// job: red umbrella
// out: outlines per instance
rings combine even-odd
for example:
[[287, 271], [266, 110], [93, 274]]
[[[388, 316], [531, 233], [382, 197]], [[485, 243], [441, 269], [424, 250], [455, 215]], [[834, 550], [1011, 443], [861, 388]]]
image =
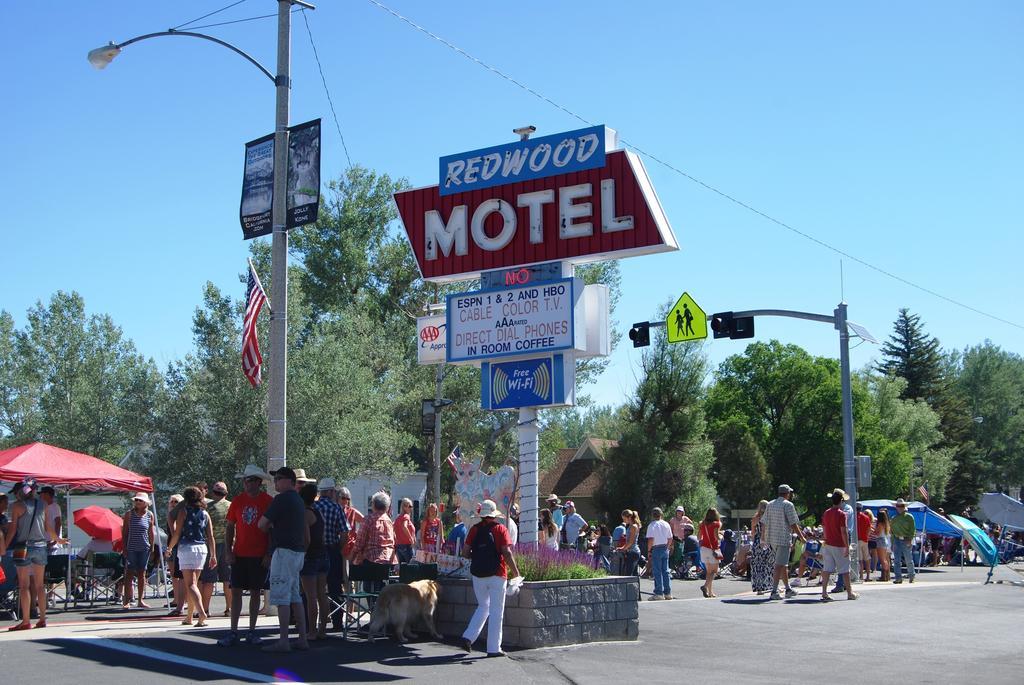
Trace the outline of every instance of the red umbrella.
[[74, 524], [91, 537], [101, 541], [117, 542], [122, 539], [122, 533], [123, 519], [109, 509], [99, 506], [91, 505], [74, 512]]

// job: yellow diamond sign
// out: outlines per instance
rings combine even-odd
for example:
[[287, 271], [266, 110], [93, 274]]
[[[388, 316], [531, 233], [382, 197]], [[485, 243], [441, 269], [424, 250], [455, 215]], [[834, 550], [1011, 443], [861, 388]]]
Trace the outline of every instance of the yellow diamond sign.
[[674, 343], [708, 338], [708, 331], [706, 314], [689, 294], [684, 292], [670, 311], [666, 319], [666, 329], [669, 343]]

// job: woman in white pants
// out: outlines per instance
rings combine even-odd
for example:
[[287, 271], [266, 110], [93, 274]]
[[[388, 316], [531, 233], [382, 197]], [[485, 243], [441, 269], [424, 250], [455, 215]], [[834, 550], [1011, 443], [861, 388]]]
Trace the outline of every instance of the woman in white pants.
[[511, 549], [511, 540], [508, 528], [495, 520], [503, 517], [492, 500], [485, 500], [481, 505], [479, 514], [482, 520], [471, 528], [467, 535], [462, 554], [471, 560], [471, 574], [474, 592], [478, 605], [463, 636], [463, 650], [471, 653], [473, 644], [481, 633], [484, 623], [488, 623], [487, 656], [504, 656], [501, 647], [503, 618], [508, 570], [512, 570], [514, 578], [520, 574]]

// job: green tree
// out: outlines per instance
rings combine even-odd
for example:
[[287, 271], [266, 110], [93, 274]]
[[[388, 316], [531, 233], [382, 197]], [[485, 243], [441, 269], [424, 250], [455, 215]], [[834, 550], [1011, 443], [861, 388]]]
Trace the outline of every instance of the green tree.
[[1024, 360], [1019, 355], [1007, 352], [988, 341], [965, 350], [959, 375], [956, 382], [974, 416], [973, 440], [982, 471], [982, 486], [993, 486], [1001, 490], [1024, 483]]
[[[810, 356], [803, 348], [774, 341], [766, 343], [758, 342], [748, 346], [743, 354], [729, 357], [719, 366], [714, 384], [709, 391], [706, 407], [712, 426], [727, 424], [744, 426], [765, 458], [770, 483], [787, 483], [796, 489], [798, 503], [818, 514], [827, 506], [823, 495], [843, 482], [841, 408], [839, 365], [837, 360]], [[865, 400], [863, 388], [854, 385], [854, 426], [859, 431], [858, 417], [863, 413]], [[759, 493], [750, 491], [749, 498], [767, 497], [775, 488]], [[734, 483], [724, 484], [719, 480], [719, 488], [742, 487]]]
[[862, 430], [858, 425], [858, 437], [863, 448], [859, 450], [872, 455], [872, 487], [865, 492], [865, 496], [896, 497], [908, 491], [913, 458], [918, 456], [923, 462], [923, 477], [914, 480], [915, 484], [927, 483], [932, 504], [942, 502], [945, 497], [946, 486], [953, 471], [953, 449], [941, 445], [944, 440], [940, 427], [940, 417], [925, 401], [918, 399], [900, 399], [905, 392], [906, 380], [899, 377], [868, 374], [862, 381], [867, 384], [870, 396], [870, 413], [876, 418], [877, 436], [872, 441], [868, 424]]
[[899, 376], [907, 381], [902, 397], [906, 399], [923, 399], [931, 404], [936, 402], [943, 386], [942, 367], [942, 357], [938, 340], [926, 334], [919, 315], [910, 314], [908, 309], [902, 307], [894, 324], [894, 331], [883, 345], [881, 349], [883, 359], [876, 368], [882, 373]]
[[28, 361], [21, 353], [19, 342], [21, 334], [15, 328], [13, 317], [7, 311], [0, 311], [0, 447], [16, 446], [37, 439], [42, 433], [43, 420], [39, 406], [40, 385], [35, 380], [35, 374]]
[[[193, 317], [195, 351], [184, 359], [171, 363], [166, 374], [167, 392], [158, 412], [157, 429], [151, 451], [139, 456], [140, 467], [160, 482], [176, 487], [200, 480], [212, 481], [231, 479], [247, 463], [266, 464], [266, 386], [253, 388], [241, 372], [241, 320], [244, 298], [235, 301], [208, 282], [203, 291], [203, 306], [198, 308]], [[266, 341], [265, 320], [260, 325], [260, 340]]]
[[643, 355], [641, 380], [626, 410], [627, 421], [623, 428], [618, 447], [609, 451], [604, 471], [605, 482], [603, 501], [607, 511], [615, 512], [625, 508], [637, 509], [644, 518], [653, 506], [666, 507], [682, 501], [695, 512], [714, 505], [716, 494], [708, 475], [713, 459], [713, 449], [705, 434], [705, 419], [702, 407], [703, 381], [708, 372], [707, 356], [700, 344], [670, 345], [664, 335], [657, 335], [652, 346]]
[[86, 316], [84, 299], [77, 293], [58, 291], [45, 306], [40, 302], [28, 311], [25, 331], [15, 331], [9, 314], [0, 315], [0, 397], [3, 430], [9, 433], [8, 442], [15, 444], [39, 440], [116, 462], [144, 440], [152, 425], [154, 405], [161, 389], [161, 379], [153, 364], [137, 353], [133, 343], [125, 338], [120, 328], [106, 315]]
[[771, 485], [765, 458], [742, 417], [735, 415], [724, 421], [717, 422], [710, 427], [709, 431], [714, 447], [714, 458], [713, 478], [717, 486], [718, 493], [727, 501], [738, 508], [751, 508], [770, 491]]

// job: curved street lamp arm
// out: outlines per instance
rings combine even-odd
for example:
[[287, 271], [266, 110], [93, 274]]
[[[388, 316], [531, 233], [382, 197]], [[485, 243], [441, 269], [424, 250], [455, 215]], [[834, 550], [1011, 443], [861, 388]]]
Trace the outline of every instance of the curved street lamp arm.
[[274, 75], [254, 58], [242, 50], [227, 42], [212, 36], [195, 32], [168, 30], [169, 31], [157, 32], [143, 35], [135, 37], [114, 46], [120, 49], [137, 42], [155, 37], [166, 36], [183, 36], [204, 39], [213, 42], [229, 49], [241, 56], [255, 66], [274, 83], [276, 84], [276, 79]]

